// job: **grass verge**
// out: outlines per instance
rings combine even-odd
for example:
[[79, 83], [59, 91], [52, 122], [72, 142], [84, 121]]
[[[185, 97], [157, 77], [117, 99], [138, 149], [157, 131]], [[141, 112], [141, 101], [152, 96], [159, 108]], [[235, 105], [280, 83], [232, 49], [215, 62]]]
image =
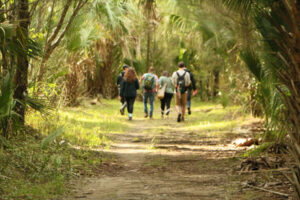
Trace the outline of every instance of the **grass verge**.
[[1, 200], [24, 200], [57, 199], [61, 199], [64, 194], [70, 189], [67, 183], [72, 179], [83, 175], [88, 176], [94, 174], [101, 164], [103, 162], [107, 159], [99, 152], [77, 149], [71, 147], [58, 138], [55, 138], [48, 146], [42, 145], [42, 139], [41, 135], [32, 130], [27, 130], [15, 137], [8, 140], [2, 137], [0, 139], [0, 194]]

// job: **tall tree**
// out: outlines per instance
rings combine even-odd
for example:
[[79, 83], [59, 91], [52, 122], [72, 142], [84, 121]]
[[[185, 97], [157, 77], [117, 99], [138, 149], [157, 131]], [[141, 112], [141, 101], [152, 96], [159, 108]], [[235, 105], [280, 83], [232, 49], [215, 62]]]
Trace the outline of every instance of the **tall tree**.
[[17, 37], [19, 41], [23, 47], [23, 50], [18, 53], [17, 58], [17, 67], [15, 77], [15, 87], [14, 98], [19, 100], [16, 104], [16, 111], [20, 116], [20, 120], [22, 124], [24, 124], [25, 118], [25, 106], [20, 102], [25, 101], [25, 94], [27, 93], [28, 79], [28, 67], [29, 65], [27, 53], [28, 47], [29, 26], [30, 22], [29, 13], [29, 1], [27, 0], [18, 0], [17, 3], [17, 16], [19, 27], [17, 30]]
[[147, 17], [146, 27], [147, 39], [146, 56], [146, 67], [149, 68], [151, 64], [150, 65], [151, 57], [151, 45], [153, 34], [153, 30], [154, 28], [153, 24], [153, 20], [155, 20], [155, 0], [146, 0], [142, 3], [144, 3], [144, 9], [146, 13], [145, 12], [146, 19]]

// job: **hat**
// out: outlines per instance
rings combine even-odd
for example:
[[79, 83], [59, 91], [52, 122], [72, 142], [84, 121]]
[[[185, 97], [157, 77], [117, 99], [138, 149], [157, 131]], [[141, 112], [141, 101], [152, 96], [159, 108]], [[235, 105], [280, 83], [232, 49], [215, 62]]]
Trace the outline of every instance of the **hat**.
[[123, 70], [127, 68], [129, 68], [129, 66], [125, 64], [124, 66], [123, 64]]

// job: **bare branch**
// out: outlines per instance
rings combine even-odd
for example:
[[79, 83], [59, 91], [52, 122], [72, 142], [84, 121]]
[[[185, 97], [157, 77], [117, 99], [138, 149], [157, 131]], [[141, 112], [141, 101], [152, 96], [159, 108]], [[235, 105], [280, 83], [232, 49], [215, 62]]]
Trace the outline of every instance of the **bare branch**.
[[67, 0], [67, 1], [61, 14], [61, 16], [57, 26], [55, 30], [48, 40], [47, 39], [47, 44], [52, 45], [50, 44], [54, 41], [62, 27], [67, 13], [70, 6], [71, 6], [71, 1], [73, 0]]

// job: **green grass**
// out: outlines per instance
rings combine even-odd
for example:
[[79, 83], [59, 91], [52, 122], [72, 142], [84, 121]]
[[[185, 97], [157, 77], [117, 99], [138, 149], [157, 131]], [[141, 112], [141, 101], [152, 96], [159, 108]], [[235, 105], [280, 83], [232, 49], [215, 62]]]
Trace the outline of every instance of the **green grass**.
[[[233, 130], [233, 129], [242, 124], [245, 118], [251, 117], [247, 114], [243, 114], [241, 106], [228, 106], [224, 108], [219, 104], [214, 103], [200, 102], [192, 101], [192, 115], [186, 115], [186, 121], [183, 123], [172, 124], [171, 128], [169, 123], [167, 123], [163, 120], [156, 120], [155, 123], [156, 123], [155, 127], [142, 131], [146, 134], [150, 134], [154, 132], [159, 133], [163, 133], [167, 131], [180, 131], [190, 133], [197, 133], [200, 137], [204, 134], [211, 137], [222, 134], [227, 134]], [[155, 103], [156, 109], [160, 108], [159, 107], [159, 103], [157, 102]], [[156, 112], [157, 117], [155, 118], [159, 118], [159, 112]], [[174, 118], [169, 120], [176, 120], [175, 116]], [[176, 112], [175, 108], [172, 112]], [[172, 102], [173, 106], [174, 108], [174, 102]], [[228, 135], [224, 135], [225, 138]]]
[[55, 199], [61, 199], [63, 195], [68, 193], [69, 190], [70, 192], [69, 181], [82, 175], [93, 175], [102, 163], [107, 159], [100, 152], [77, 149], [75, 149], [66, 144], [61, 143], [57, 138], [46, 147], [42, 147], [42, 139], [40, 135], [31, 131], [26, 131], [11, 139], [7, 140], [1, 137], [0, 144], [0, 192], [1, 200], [26, 200]]
[[107, 134], [119, 133], [123, 133], [129, 126], [127, 121], [125, 121], [119, 113], [119, 107], [120, 105], [118, 101], [114, 100], [113, 101], [103, 100], [103, 104], [83, 107], [69, 108], [65, 108], [58, 110], [54, 112], [49, 116], [41, 120], [40, 114], [36, 113], [30, 113], [27, 117], [27, 124], [39, 130], [46, 135], [48, 134], [60, 126], [64, 126], [64, 132], [62, 135], [63, 138], [68, 140], [71, 144], [76, 145], [90, 147], [109, 146], [110, 142], [107, 138]]

